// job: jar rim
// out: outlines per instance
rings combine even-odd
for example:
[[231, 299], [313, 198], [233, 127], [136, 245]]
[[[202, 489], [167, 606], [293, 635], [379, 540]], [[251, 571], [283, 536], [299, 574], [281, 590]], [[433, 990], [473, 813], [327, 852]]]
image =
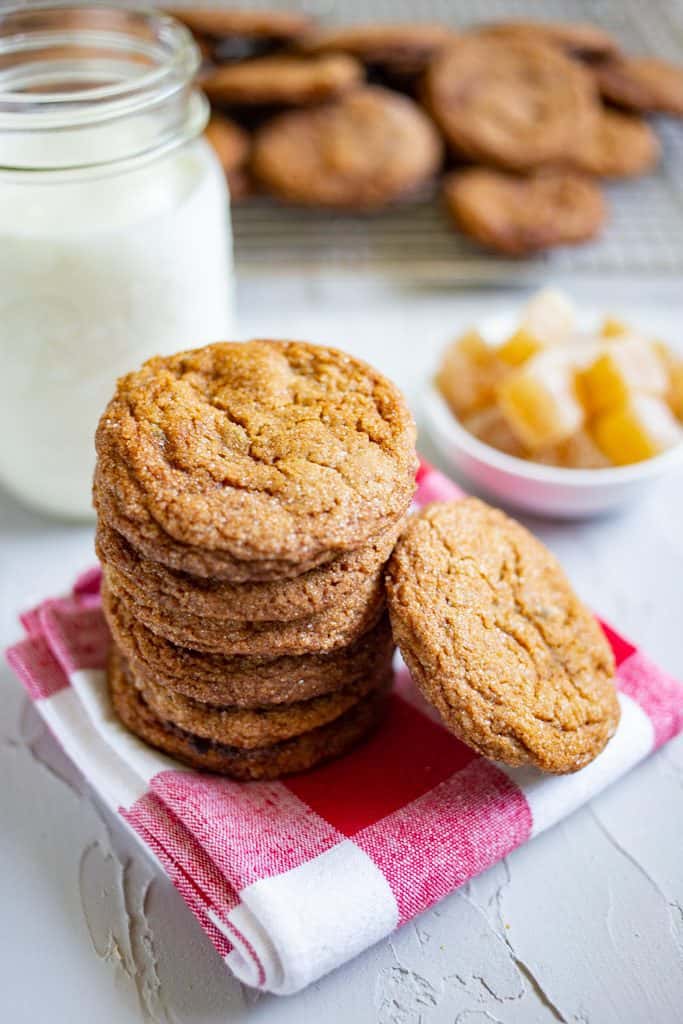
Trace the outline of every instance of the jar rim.
[[[206, 122], [205, 106], [194, 91], [193, 81], [202, 59], [190, 31], [170, 16], [132, 5], [118, 6], [81, 0], [37, 0], [3, 8], [0, 12], [0, 138], [9, 144], [0, 148], [0, 169], [27, 169], [13, 158], [12, 140], [32, 133], [67, 134], [108, 125], [116, 121], [139, 119], [151, 112], [159, 112], [158, 123], [144, 140], [141, 134], [134, 144], [146, 152], [180, 142], [200, 133]], [[78, 166], [112, 162], [137, 155], [131, 151], [74, 163]], [[52, 169], [41, 166], [28, 169]]]

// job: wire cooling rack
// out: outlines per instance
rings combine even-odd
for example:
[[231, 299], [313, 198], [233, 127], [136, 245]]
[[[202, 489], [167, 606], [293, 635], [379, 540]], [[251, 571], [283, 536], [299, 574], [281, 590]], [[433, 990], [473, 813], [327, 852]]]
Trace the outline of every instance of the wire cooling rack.
[[[519, 281], [529, 284], [550, 272], [581, 275], [642, 274], [649, 277], [683, 275], [683, 121], [661, 117], [655, 124], [663, 145], [664, 157], [656, 173], [639, 180], [606, 184], [611, 222], [598, 240], [578, 247], [559, 249], [534, 260], [514, 261], [488, 254], [451, 229], [437, 198], [433, 197], [371, 216], [352, 216], [282, 207], [262, 198], [234, 208], [233, 216], [236, 257], [240, 271], [311, 270], [326, 268], [393, 274], [401, 272], [415, 280], [478, 284]], [[302, 7], [332, 22], [402, 19], [441, 20], [461, 27], [481, 21], [517, 17], [592, 21], [610, 30], [629, 53], [650, 53], [683, 63], [683, 3], [673, 0], [475, 0], [340, 0], [336, 3], [314, 0]]]

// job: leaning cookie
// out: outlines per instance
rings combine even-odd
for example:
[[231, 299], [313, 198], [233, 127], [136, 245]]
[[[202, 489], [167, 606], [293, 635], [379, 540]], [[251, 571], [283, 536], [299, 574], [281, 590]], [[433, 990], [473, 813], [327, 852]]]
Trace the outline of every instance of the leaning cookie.
[[364, 678], [376, 678], [391, 667], [394, 648], [387, 616], [383, 615], [379, 622], [352, 645], [326, 654], [313, 653], [302, 656], [228, 656], [199, 652], [173, 644], [149, 630], [117, 598], [110, 598], [107, 620], [115, 642], [130, 663], [137, 678], [200, 702], [246, 708], [279, 706], [308, 700], [338, 691]]
[[365, 211], [375, 210], [408, 197], [434, 177], [442, 162], [442, 144], [434, 125], [421, 109], [406, 96], [377, 86], [352, 90], [337, 102], [309, 110], [285, 113], [266, 124], [256, 135], [251, 168], [264, 187], [281, 200], [302, 205]]
[[358, 85], [364, 78], [363, 68], [352, 56], [337, 54], [311, 59], [288, 55], [274, 55], [209, 68], [202, 77], [201, 85], [212, 103], [235, 107], [272, 106], [302, 106], [331, 99]]
[[345, 753], [366, 737], [380, 721], [385, 710], [387, 693], [391, 685], [391, 678], [356, 703], [336, 719], [301, 735], [269, 746], [247, 749], [217, 743], [186, 731], [158, 717], [147, 704], [130, 675], [124, 660], [116, 649], [112, 646], [108, 663], [108, 687], [114, 711], [129, 730], [147, 743], [189, 766], [243, 780], [271, 779], [308, 770]]
[[449, 213], [460, 230], [487, 248], [514, 257], [530, 255], [555, 246], [580, 243], [594, 237], [601, 229], [606, 219], [606, 206], [601, 190], [593, 181], [577, 173], [558, 170], [547, 170], [528, 177], [521, 177], [483, 168], [475, 168], [450, 175], [444, 181], [444, 200]]
[[450, 730], [485, 756], [512, 765], [531, 764], [547, 772], [564, 773], [576, 771], [597, 757], [617, 728], [620, 712], [614, 681], [614, 661], [610, 647], [595, 618], [577, 598], [555, 557], [517, 522], [478, 500], [471, 499], [428, 506], [411, 521], [388, 566], [388, 599], [393, 632], [414, 679]]
[[243, 581], [295, 576], [366, 544], [404, 517], [415, 489], [415, 424], [400, 391], [376, 369], [338, 350], [302, 342], [261, 340], [243, 343], [226, 342], [147, 361], [139, 370], [121, 378], [96, 431], [97, 462], [94, 496], [99, 515], [145, 557], [195, 575]]

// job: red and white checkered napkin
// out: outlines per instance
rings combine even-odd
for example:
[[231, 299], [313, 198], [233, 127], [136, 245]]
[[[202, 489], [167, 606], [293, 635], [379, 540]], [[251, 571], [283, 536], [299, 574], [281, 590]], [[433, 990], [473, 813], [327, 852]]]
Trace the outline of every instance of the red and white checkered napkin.
[[[622, 718], [616, 735], [596, 761], [571, 777], [547, 777], [531, 769], [509, 769], [482, 759], [445, 731], [416, 693], [405, 670], [400, 673], [387, 721], [371, 740], [348, 756], [312, 772], [280, 782], [242, 784], [188, 770], [139, 742], [111, 714], [102, 668], [109, 636], [99, 606], [99, 569], [82, 576], [70, 597], [47, 601], [21, 618], [28, 636], [8, 652], [9, 660], [56, 737], [109, 805], [121, 815], [160, 862], [233, 972], [246, 983], [278, 994], [295, 992], [365, 949], [506, 854], [574, 810], [683, 728], [683, 688], [628, 642], [606, 628], [617, 659]], [[425, 464], [419, 474], [419, 503], [461, 495], [456, 486]]]

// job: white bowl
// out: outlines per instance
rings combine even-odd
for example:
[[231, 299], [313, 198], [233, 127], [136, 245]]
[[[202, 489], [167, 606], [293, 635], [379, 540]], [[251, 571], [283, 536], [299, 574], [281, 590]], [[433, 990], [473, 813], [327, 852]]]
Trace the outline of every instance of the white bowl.
[[[609, 512], [644, 495], [655, 480], [683, 464], [683, 442], [656, 457], [626, 466], [588, 470], [553, 467], [514, 457], [493, 448], [470, 434], [455, 417], [437, 389], [430, 383], [424, 396], [423, 411], [430, 436], [439, 452], [451, 468], [466, 478], [479, 490], [509, 506], [528, 512], [558, 518], [585, 518]], [[493, 341], [514, 329], [517, 316], [510, 315], [484, 321], [481, 328], [483, 335]]]

